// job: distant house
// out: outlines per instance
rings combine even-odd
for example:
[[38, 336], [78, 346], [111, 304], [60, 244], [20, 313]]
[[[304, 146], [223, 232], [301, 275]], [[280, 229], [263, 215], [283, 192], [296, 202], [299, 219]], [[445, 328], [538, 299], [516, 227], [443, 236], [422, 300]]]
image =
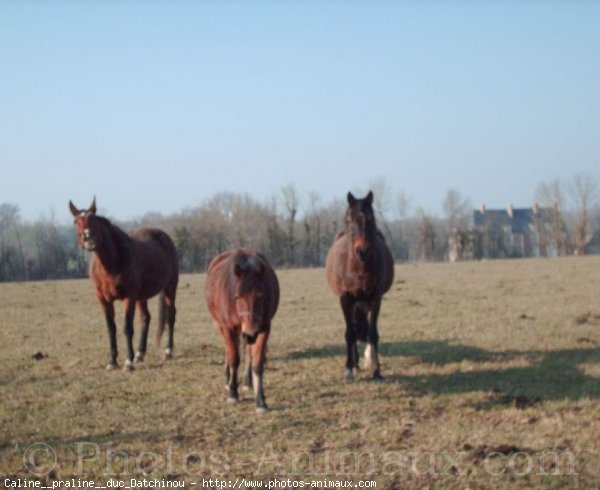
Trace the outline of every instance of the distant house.
[[566, 251], [566, 228], [559, 211], [556, 207], [542, 208], [536, 205], [530, 208], [514, 208], [511, 204], [505, 209], [488, 209], [484, 206], [474, 211], [473, 216], [474, 229], [479, 236], [480, 245], [478, 252], [479, 258], [535, 257], [564, 255]]
[[596, 231], [590, 240], [587, 244], [585, 248], [585, 254], [600, 254], [600, 230], [596, 230]]

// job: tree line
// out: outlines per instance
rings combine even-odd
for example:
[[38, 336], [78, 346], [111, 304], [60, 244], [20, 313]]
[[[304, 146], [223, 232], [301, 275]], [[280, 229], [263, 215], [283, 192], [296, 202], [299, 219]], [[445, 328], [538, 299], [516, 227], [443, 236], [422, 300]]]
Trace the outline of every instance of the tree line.
[[[160, 227], [170, 234], [177, 247], [181, 270], [185, 272], [205, 271], [211, 259], [224, 250], [236, 247], [250, 247], [262, 251], [276, 267], [310, 267], [323, 265], [328, 249], [337, 233], [343, 228], [346, 203], [344, 198], [325, 203], [317, 193], [302, 194], [292, 185], [287, 185], [269, 200], [261, 202], [246, 194], [223, 192], [215, 195], [200, 205], [171, 215], [149, 213], [133, 222], [121, 222], [108, 216], [117, 225], [127, 230], [147, 226]], [[477, 259], [503, 257], [494, 228], [473, 228], [473, 205], [453, 188], [444, 196], [441, 216], [433, 214], [418, 207], [412, 208], [409, 200], [403, 192], [395, 194], [384, 181], [376, 181], [370, 187], [374, 192], [376, 218], [396, 261], [439, 261], [452, 259], [454, 248], [463, 251], [461, 258]], [[59, 224], [54, 216], [30, 222], [22, 219], [17, 204], [0, 203], [0, 282], [86, 277], [89, 256], [78, 247], [72, 225]], [[535, 202], [548, 211], [538, 238], [544, 247], [554, 243], [559, 255], [583, 254], [594, 235], [600, 233], [600, 209], [598, 205], [598, 181], [588, 175], [578, 175], [568, 182], [553, 181], [540, 183], [535, 192]]]

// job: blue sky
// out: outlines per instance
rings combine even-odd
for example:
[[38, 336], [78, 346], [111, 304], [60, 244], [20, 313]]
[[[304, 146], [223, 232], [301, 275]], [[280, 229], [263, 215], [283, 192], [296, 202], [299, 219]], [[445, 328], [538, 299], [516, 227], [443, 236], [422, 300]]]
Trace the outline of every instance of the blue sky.
[[364, 191], [372, 181], [383, 180], [393, 192], [405, 192], [413, 206], [439, 213], [446, 190], [456, 188], [475, 205], [484, 202], [490, 207], [530, 205], [538, 182], [585, 172], [600, 178], [600, 2], [250, 1], [0, 1], [0, 201], [18, 204], [26, 220], [54, 213], [59, 221], [68, 220], [68, 199], [84, 207], [97, 194], [99, 207], [124, 220], [155, 210], [166, 214], [199, 204], [220, 191], [244, 192], [264, 201], [292, 182], [301, 193], [318, 192], [325, 202], [345, 195], [348, 190]]

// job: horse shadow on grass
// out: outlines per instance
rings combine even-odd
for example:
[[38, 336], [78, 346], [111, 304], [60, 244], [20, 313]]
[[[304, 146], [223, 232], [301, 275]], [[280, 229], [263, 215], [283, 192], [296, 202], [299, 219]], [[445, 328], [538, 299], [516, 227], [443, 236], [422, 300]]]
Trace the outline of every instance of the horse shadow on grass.
[[[583, 365], [600, 364], [600, 348], [594, 347], [544, 351], [540, 350], [524, 351], [493, 351], [443, 340], [380, 343], [380, 351], [383, 357], [409, 357], [419, 363], [441, 368], [446, 365], [457, 364], [457, 369], [450, 372], [418, 374], [385, 373], [385, 360], [383, 366], [387, 382], [397, 382], [414, 395], [441, 394], [455, 394], [475, 392], [486, 392], [491, 394], [487, 406], [511, 403], [516, 399], [559, 400], [576, 400], [584, 398], [600, 398], [600, 378], [586, 373]], [[330, 345], [288, 353], [288, 359], [319, 359], [339, 356], [344, 359], [346, 351], [345, 345]], [[510, 365], [514, 360], [527, 365]], [[470, 365], [465, 367], [458, 365], [467, 360]], [[485, 363], [493, 363], [495, 367], [486, 367]], [[506, 368], [498, 367], [505, 362]]]
[[[441, 365], [459, 362], [466, 360], [477, 362], [487, 362], [516, 356], [516, 352], [493, 352], [471, 346], [436, 340], [432, 341], [408, 341], [387, 343], [383, 342], [379, 344], [379, 351], [383, 357], [419, 357], [423, 363]], [[328, 345], [290, 352], [285, 358], [292, 360], [346, 356], [346, 345], [341, 343], [334, 345]]]

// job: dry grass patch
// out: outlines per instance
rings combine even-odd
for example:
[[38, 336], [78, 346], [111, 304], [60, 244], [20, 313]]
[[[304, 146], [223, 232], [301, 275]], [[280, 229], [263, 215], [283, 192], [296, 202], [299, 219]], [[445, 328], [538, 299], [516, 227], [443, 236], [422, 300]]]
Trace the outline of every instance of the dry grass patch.
[[[2, 402], [0, 409], [0, 473], [35, 479], [24, 463], [25, 449], [36, 443], [48, 444], [56, 454], [56, 470], [61, 477], [79, 476], [102, 481], [110, 477], [148, 476], [192, 482], [206, 476], [245, 477], [260, 480], [272, 478], [377, 480], [378, 488], [588, 488], [600, 486], [600, 450], [596, 440], [600, 430], [600, 332], [596, 312], [600, 311], [600, 256], [574, 259], [398, 265], [395, 283], [384, 301], [380, 321], [383, 382], [372, 382], [364, 371], [353, 384], [343, 378], [345, 360], [341, 309], [327, 288], [323, 269], [278, 271], [283, 296], [269, 345], [265, 390], [271, 412], [257, 417], [251, 395], [241, 391], [241, 404], [228, 406], [224, 387], [222, 342], [210, 322], [203, 300], [204, 275], [183, 275], [179, 292], [174, 362], [163, 362], [159, 349], [151, 349], [145, 364], [132, 373], [104, 371], [109, 344], [103, 319], [88, 281], [0, 284], [0, 329], [3, 349]], [[126, 345], [121, 330], [118, 337], [121, 362]]]

